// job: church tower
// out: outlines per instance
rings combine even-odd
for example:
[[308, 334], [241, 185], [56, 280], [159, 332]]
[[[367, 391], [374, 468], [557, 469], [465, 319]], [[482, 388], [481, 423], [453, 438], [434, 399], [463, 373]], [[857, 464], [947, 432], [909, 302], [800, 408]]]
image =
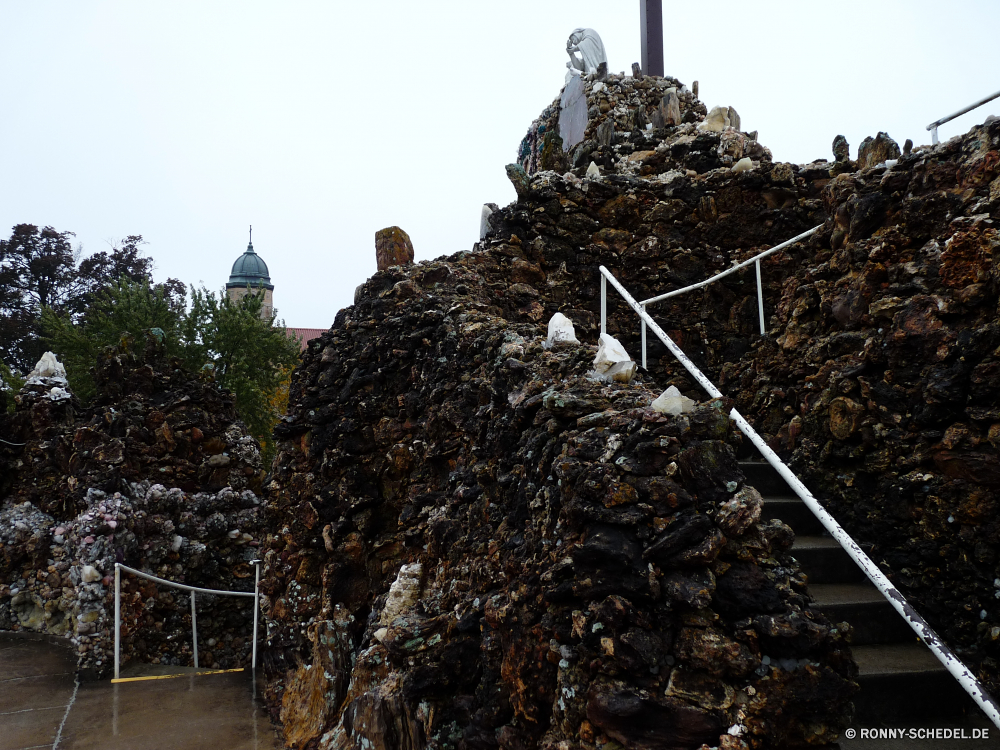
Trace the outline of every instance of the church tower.
[[232, 301], [237, 301], [249, 293], [255, 293], [259, 290], [263, 291], [263, 302], [260, 313], [262, 319], [269, 320], [273, 311], [273, 286], [266, 263], [254, 252], [252, 237], [247, 249], [234, 263], [229, 281], [226, 285], [227, 294]]

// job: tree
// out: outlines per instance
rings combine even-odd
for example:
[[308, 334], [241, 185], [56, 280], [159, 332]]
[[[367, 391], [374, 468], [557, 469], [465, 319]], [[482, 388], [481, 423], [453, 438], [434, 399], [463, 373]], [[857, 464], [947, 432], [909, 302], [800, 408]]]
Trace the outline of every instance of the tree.
[[45, 345], [55, 352], [66, 368], [71, 390], [86, 404], [96, 391], [91, 370], [101, 349], [118, 343], [123, 335], [128, 334], [137, 337], [146, 330], [158, 328], [164, 332], [167, 354], [182, 355], [184, 350], [179, 331], [183, 308], [179, 311], [162, 286], [152, 287], [144, 281], [135, 281], [123, 275], [115, 284], [106, 287], [94, 294], [92, 306], [77, 323], [68, 312], [59, 313], [51, 308], [45, 308], [42, 313], [42, 325]]
[[80, 291], [81, 285], [75, 271], [75, 258], [70, 243], [71, 232], [58, 232], [50, 226], [40, 231], [35, 225], [21, 224], [14, 227], [10, 240], [0, 240], [0, 343], [6, 364], [25, 373], [31, 369], [43, 351], [39, 338], [41, 310], [46, 307], [62, 308], [69, 299]]
[[298, 359], [299, 345], [286, 334], [283, 325], [276, 328], [274, 315], [263, 321], [260, 316], [263, 294], [249, 294], [234, 303], [223, 291], [219, 296], [203, 288], [190, 290], [190, 310], [175, 305], [166, 289], [124, 278], [96, 295], [93, 305], [78, 322], [71, 315], [48, 309], [43, 313], [45, 340], [64, 363], [73, 392], [86, 404], [95, 391], [91, 370], [101, 349], [118, 343], [125, 333], [136, 337], [152, 327], [162, 330], [167, 353], [180, 359], [191, 372], [210, 364], [214, 369], [216, 382], [233, 392], [237, 409], [251, 434], [267, 447], [264, 460], [269, 459], [271, 430], [280, 416], [280, 391]]
[[234, 393], [237, 409], [249, 430], [262, 444], [269, 441], [272, 429], [282, 412], [277, 410], [278, 402], [275, 398], [290, 370], [298, 362], [299, 348], [297, 342], [286, 334], [283, 323], [276, 327], [274, 313], [267, 320], [260, 317], [264, 294], [248, 294], [234, 303], [223, 290], [218, 298], [211, 291], [191, 289], [191, 308], [182, 326], [182, 338], [188, 347], [196, 347], [202, 363], [211, 362], [215, 368], [217, 382]]
[[[10, 239], [0, 241], [0, 353], [5, 364], [23, 373], [30, 371], [45, 349], [40, 337], [42, 311], [47, 307], [78, 322], [93, 307], [100, 292], [124, 278], [151, 285], [152, 259], [141, 256], [140, 247], [143, 243], [141, 235], [131, 235], [107, 252], [99, 252], [80, 261], [81, 247], [73, 250], [70, 243], [72, 232], [58, 232], [50, 226], [40, 230], [35, 225], [21, 224], [14, 227]], [[163, 284], [165, 297], [175, 310], [184, 307], [187, 288], [174, 278]]]

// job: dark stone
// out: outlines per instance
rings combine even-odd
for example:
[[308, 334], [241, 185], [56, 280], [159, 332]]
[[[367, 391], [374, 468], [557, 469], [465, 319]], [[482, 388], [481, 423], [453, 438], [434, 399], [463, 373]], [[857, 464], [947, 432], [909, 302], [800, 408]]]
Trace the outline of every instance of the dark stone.
[[723, 728], [718, 717], [712, 713], [698, 709], [678, 700], [668, 698], [660, 699], [633, 690], [595, 685], [588, 694], [586, 714], [589, 721], [610, 737], [629, 747], [639, 750], [689, 750], [702, 744], [716, 741]]

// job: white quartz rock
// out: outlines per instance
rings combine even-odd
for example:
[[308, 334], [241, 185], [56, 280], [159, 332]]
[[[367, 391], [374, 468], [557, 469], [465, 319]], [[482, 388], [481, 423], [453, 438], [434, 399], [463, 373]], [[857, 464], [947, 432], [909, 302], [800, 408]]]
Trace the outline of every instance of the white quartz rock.
[[574, 325], [568, 317], [561, 313], [557, 312], [551, 318], [548, 325], [548, 333], [544, 348], [550, 348], [558, 344], [580, 344], [575, 335]]
[[716, 132], [722, 132], [725, 128], [730, 126], [729, 112], [729, 108], [717, 106], [712, 108], [703, 122], [697, 126], [700, 131]]
[[606, 333], [602, 333], [600, 336], [598, 349], [594, 361], [594, 369], [598, 374], [603, 375], [617, 362], [627, 362], [632, 360], [626, 352], [621, 344], [618, 340]]
[[597, 178], [601, 176], [600, 170], [594, 161], [592, 161], [587, 169], [585, 176], [588, 178]]
[[49, 377], [66, 378], [66, 370], [51, 351], [47, 351], [41, 357], [33, 370], [29, 375], [29, 379], [38, 377], [39, 378]]
[[633, 361], [620, 361], [615, 363], [604, 373], [604, 377], [611, 381], [625, 383], [630, 383], [635, 375], [637, 368], [637, 364]]
[[100, 572], [93, 566], [89, 565], [84, 565], [81, 570], [81, 580], [86, 583], [96, 582], [102, 579]]
[[25, 381], [25, 386], [44, 386], [50, 389], [43, 395], [47, 398], [56, 401], [72, 397], [64, 388], [68, 383], [65, 369], [52, 352], [45, 352]]
[[651, 406], [655, 411], [666, 414], [677, 415], [690, 411], [695, 407], [695, 402], [691, 399], [682, 395], [675, 386], [670, 386], [656, 399], [652, 402]]
[[753, 166], [752, 160], [748, 157], [743, 157], [731, 167], [731, 172], [738, 173], [751, 170]]
[[391, 626], [393, 622], [403, 611], [417, 602], [419, 594], [420, 580], [422, 573], [422, 564], [418, 562], [410, 564], [403, 565], [390, 588], [385, 605], [381, 614], [380, 623], [384, 626]]

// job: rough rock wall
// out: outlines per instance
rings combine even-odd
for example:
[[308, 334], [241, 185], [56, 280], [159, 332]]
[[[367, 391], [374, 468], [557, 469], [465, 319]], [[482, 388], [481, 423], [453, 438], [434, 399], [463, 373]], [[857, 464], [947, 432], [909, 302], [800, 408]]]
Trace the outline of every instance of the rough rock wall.
[[830, 218], [776, 296], [770, 334], [751, 355], [720, 367], [723, 388], [787, 456], [809, 485], [948, 642], [979, 670], [995, 694], [1000, 687], [1000, 560], [997, 555], [997, 499], [1000, 486], [1000, 233], [1000, 121], [994, 120], [938, 147], [921, 149], [891, 165], [838, 176], [823, 191]]
[[290, 413], [276, 431], [280, 446], [269, 489], [270, 528], [265, 564], [268, 695], [292, 747], [459, 748], [603, 747], [611, 741], [638, 748], [759, 747], [830, 741], [844, 724], [854, 688], [849, 650], [827, 621], [811, 610], [797, 566], [787, 554], [792, 532], [780, 522], [759, 523], [760, 496], [744, 482], [734, 458], [735, 435], [723, 403], [708, 403], [678, 418], [660, 415], [648, 407], [660, 391], [645, 377], [631, 384], [602, 384], [587, 377], [596, 348], [588, 343], [543, 349], [543, 327], [497, 316], [511, 284], [509, 256], [477, 252], [378, 273], [363, 287], [358, 304], [340, 314], [332, 330], [313, 343], [293, 379]]
[[[878, 136], [887, 164], [867, 152], [851, 163], [843, 138], [834, 143], [840, 161], [805, 165], [761, 164], [740, 174], [721, 166], [695, 175], [706, 154], [718, 154], [730, 131], [697, 135], [702, 143], [717, 142], [686, 165], [687, 154], [673, 151], [680, 130], [632, 132], [602, 151], [614, 171], [597, 180], [581, 180], [582, 168], [560, 176], [544, 171], [523, 185], [520, 201], [495, 215], [492, 253], [514, 244], [542, 269], [541, 279], [561, 305], [586, 308], [569, 314], [592, 326], [597, 308], [597, 263], [603, 261], [638, 299], [692, 283], [821, 222], [824, 228], [808, 241], [770, 257], [762, 263], [768, 336], [757, 336], [755, 284], [751, 270], [651, 308], [666, 330], [745, 412], [926, 617], [995, 692], [1000, 686], [1000, 575], [993, 508], [997, 487], [1000, 435], [997, 356], [998, 261], [996, 220], [1000, 220], [1000, 123], [994, 120], [944, 144], [901, 154], [884, 133]], [[637, 352], [639, 335], [634, 315], [610, 294], [608, 328]], [[651, 371], [675, 374], [682, 390], [687, 382], [677, 364], [655, 342], [650, 346]], [[674, 162], [643, 154], [638, 172], [629, 152], [636, 139]], [[558, 276], [560, 261], [570, 273]]]
[[[155, 337], [142, 341], [128, 341], [99, 359], [95, 373], [99, 394], [93, 407], [82, 410], [59, 378], [34, 378], [17, 396], [17, 413], [3, 423], [5, 440], [27, 443], [22, 449], [4, 444], [3, 502], [0, 506], [0, 628], [43, 632], [72, 638], [80, 653], [80, 671], [89, 676], [105, 676], [113, 666], [114, 565], [116, 561], [170, 580], [218, 589], [253, 590], [251, 565], [261, 533], [261, 505], [253, 489], [261, 480], [259, 448], [237, 420], [231, 397], [210, 383], [186, 374], [164, 356]], [[189, 595], [124, 574], [122, 578], [123, 661], [187, 664], [191, 659]], [[202, 665], [228, 667], [243, 663], [250, 649], [250, 605], [247, 599], [200, 597], [198, 626]]]

